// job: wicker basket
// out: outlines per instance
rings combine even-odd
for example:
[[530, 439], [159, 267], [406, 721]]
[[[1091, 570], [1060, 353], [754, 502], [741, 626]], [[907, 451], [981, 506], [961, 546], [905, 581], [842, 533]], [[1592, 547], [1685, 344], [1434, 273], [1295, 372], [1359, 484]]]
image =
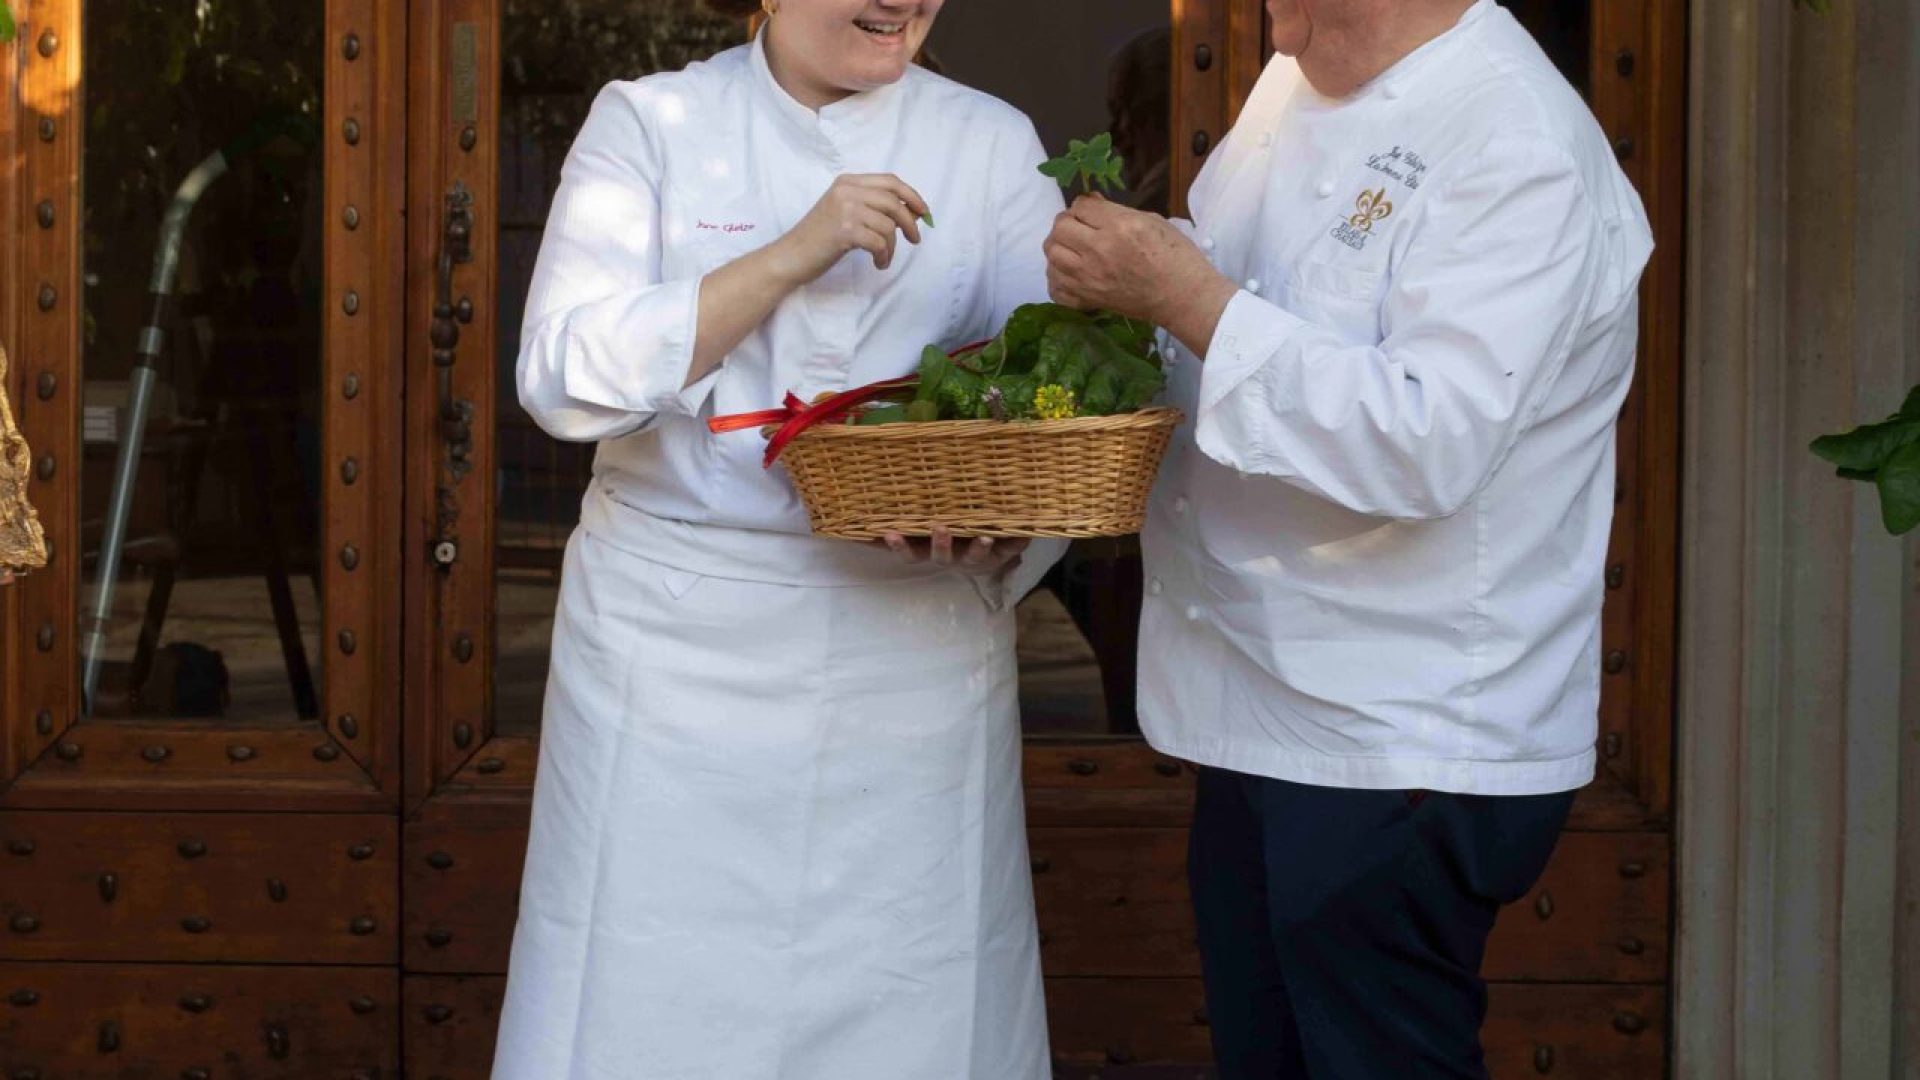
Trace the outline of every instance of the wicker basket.
[[1182, 414], [1176, 408], [1156, 408], [1112, 416], [1023, 422], [947, 421], [869, 426], [820, 425], [798, 434], [781, 456], [806, 504], [815, 534], [852, 539], [876, 539], [889, 531], [925, 537], [934, 525], [945, 525], [957, 536], [1081, 538], [1122, 535], [1139, 531], [1158, 465]]

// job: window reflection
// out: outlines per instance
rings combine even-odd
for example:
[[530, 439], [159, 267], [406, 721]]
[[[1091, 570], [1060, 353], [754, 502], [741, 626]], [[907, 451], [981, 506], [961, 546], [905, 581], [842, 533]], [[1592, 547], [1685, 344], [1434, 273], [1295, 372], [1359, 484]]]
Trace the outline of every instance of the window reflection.
[[[84, 304], [81, 499], [82, 675], [95, 716], [221, 717], [249, 721], [316, 717], [320, 582], [314, 539], [320, 534], [322, 157], [319, 140], [324, 10], [318, 5], [279, 5], [257, 0], [89, 0], [85, 15]], [[172, 275], [155, 273], [170, 246], [177, 254]]]

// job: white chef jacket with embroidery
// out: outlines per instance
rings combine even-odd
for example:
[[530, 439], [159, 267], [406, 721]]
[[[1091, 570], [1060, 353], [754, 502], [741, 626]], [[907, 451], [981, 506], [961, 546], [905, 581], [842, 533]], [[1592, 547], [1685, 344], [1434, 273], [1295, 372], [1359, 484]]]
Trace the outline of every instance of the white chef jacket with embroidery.
[[[1036, 169], [1046, 155], [1030, 121], [1012, 106], [915, 66], [898, 82], [811, 111], [773, 79], [759, 37], [679, 72], [611, 84], [597, 98], [564, 165], [527, 301], [517, 372], [520, 401], [543, 430], [562, 440], [599, 442], [584, 515], [589, 526], [685, 570], [793, 584], [853, 584], [943, 572], [866, 546], [811, 537], [804, 508], [782, 468], [763, 469], [764, 439], [754, 429], [716, 436], [705, 427], [707, 417], [776, 407], [790, 390], [804, 399], [912, 372], [925, 345], [957, 346], [995, 334], [1016, 305], [1047, 299], [1043, 242], [1064, 202], [1058, 185]], [[790, 231], [843, 173], [894, 173], [925, 197], [936, 221], [917, 246], [901, 237], [890, 268], [876, 269], [868, 252], [854, 251], [788, 298], [713, 371], [688, 387], [701, 277]], [[1009, 586], [1020, 596], [1065, 546], [1037, 544]]]
[[1175, 348], [1168, 397], [1188, 412], [1156, 487], [1143, 541], [1148, 577], [1138, 691], [1144, 729], [1157, 749], [1204, 764], [1322, 786], [1519, 794], [1572, 790], [1594, 775], [1604, 563], [1614, 502], [1616, 419], [1632, 375], [1637, 331], [1637, 282], [1652, 245], [1645, 213], [1589, 110], [1509, 12], [1481, 0], [1452, 28], [1344, 100], [1318, 95], [1289, 60], [1276, 57], [1190, 192], [1193, 235], [1221, 271], [1241, 283], [1202, 359]]

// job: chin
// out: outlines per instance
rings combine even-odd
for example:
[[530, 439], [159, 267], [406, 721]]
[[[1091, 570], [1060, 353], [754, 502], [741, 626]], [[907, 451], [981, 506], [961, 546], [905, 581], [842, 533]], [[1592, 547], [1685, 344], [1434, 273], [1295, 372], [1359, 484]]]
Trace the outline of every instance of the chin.
[[850, 73], [849, 85], [844, 88], [856, 92], [860, 92], [877, 89], [899, 81], [905, 74], [908, 61], [903, 60], [898, 62], [890, 61], [864, 67], [859, 70]]

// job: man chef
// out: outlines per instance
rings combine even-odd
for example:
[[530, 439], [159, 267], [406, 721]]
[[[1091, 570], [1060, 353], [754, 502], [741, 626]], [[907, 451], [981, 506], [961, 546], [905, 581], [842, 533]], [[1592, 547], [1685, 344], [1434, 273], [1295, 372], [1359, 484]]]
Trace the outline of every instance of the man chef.
[[1493, 0], [1267, 0], [1276, 51], [1238, 121], [1191, 186], [1191, 222], [1171, 222], [1090, 196], [1059, 217], [1047, 245], [1055, 300], [1154, 320], [1168, 336], [1169, 399], [1188, 414], [1159, 479], [1142, 541], [1148, 578], [1141, 634], [1139, 711], [1152, 745], [1201, 766], [1189, 860], [1213, 1039], [1224, 1078], [1483, 1077], [1481, 954], [1499, 906], [1525, 895], [1544, 868], [1577, 789], [1594, 776], [1603, 572], [1614, 498], [1616, 420], [1634, 369], [1638, 280], [1653, 245], [1644, 212], [1591, 113], [1517, 21]]

